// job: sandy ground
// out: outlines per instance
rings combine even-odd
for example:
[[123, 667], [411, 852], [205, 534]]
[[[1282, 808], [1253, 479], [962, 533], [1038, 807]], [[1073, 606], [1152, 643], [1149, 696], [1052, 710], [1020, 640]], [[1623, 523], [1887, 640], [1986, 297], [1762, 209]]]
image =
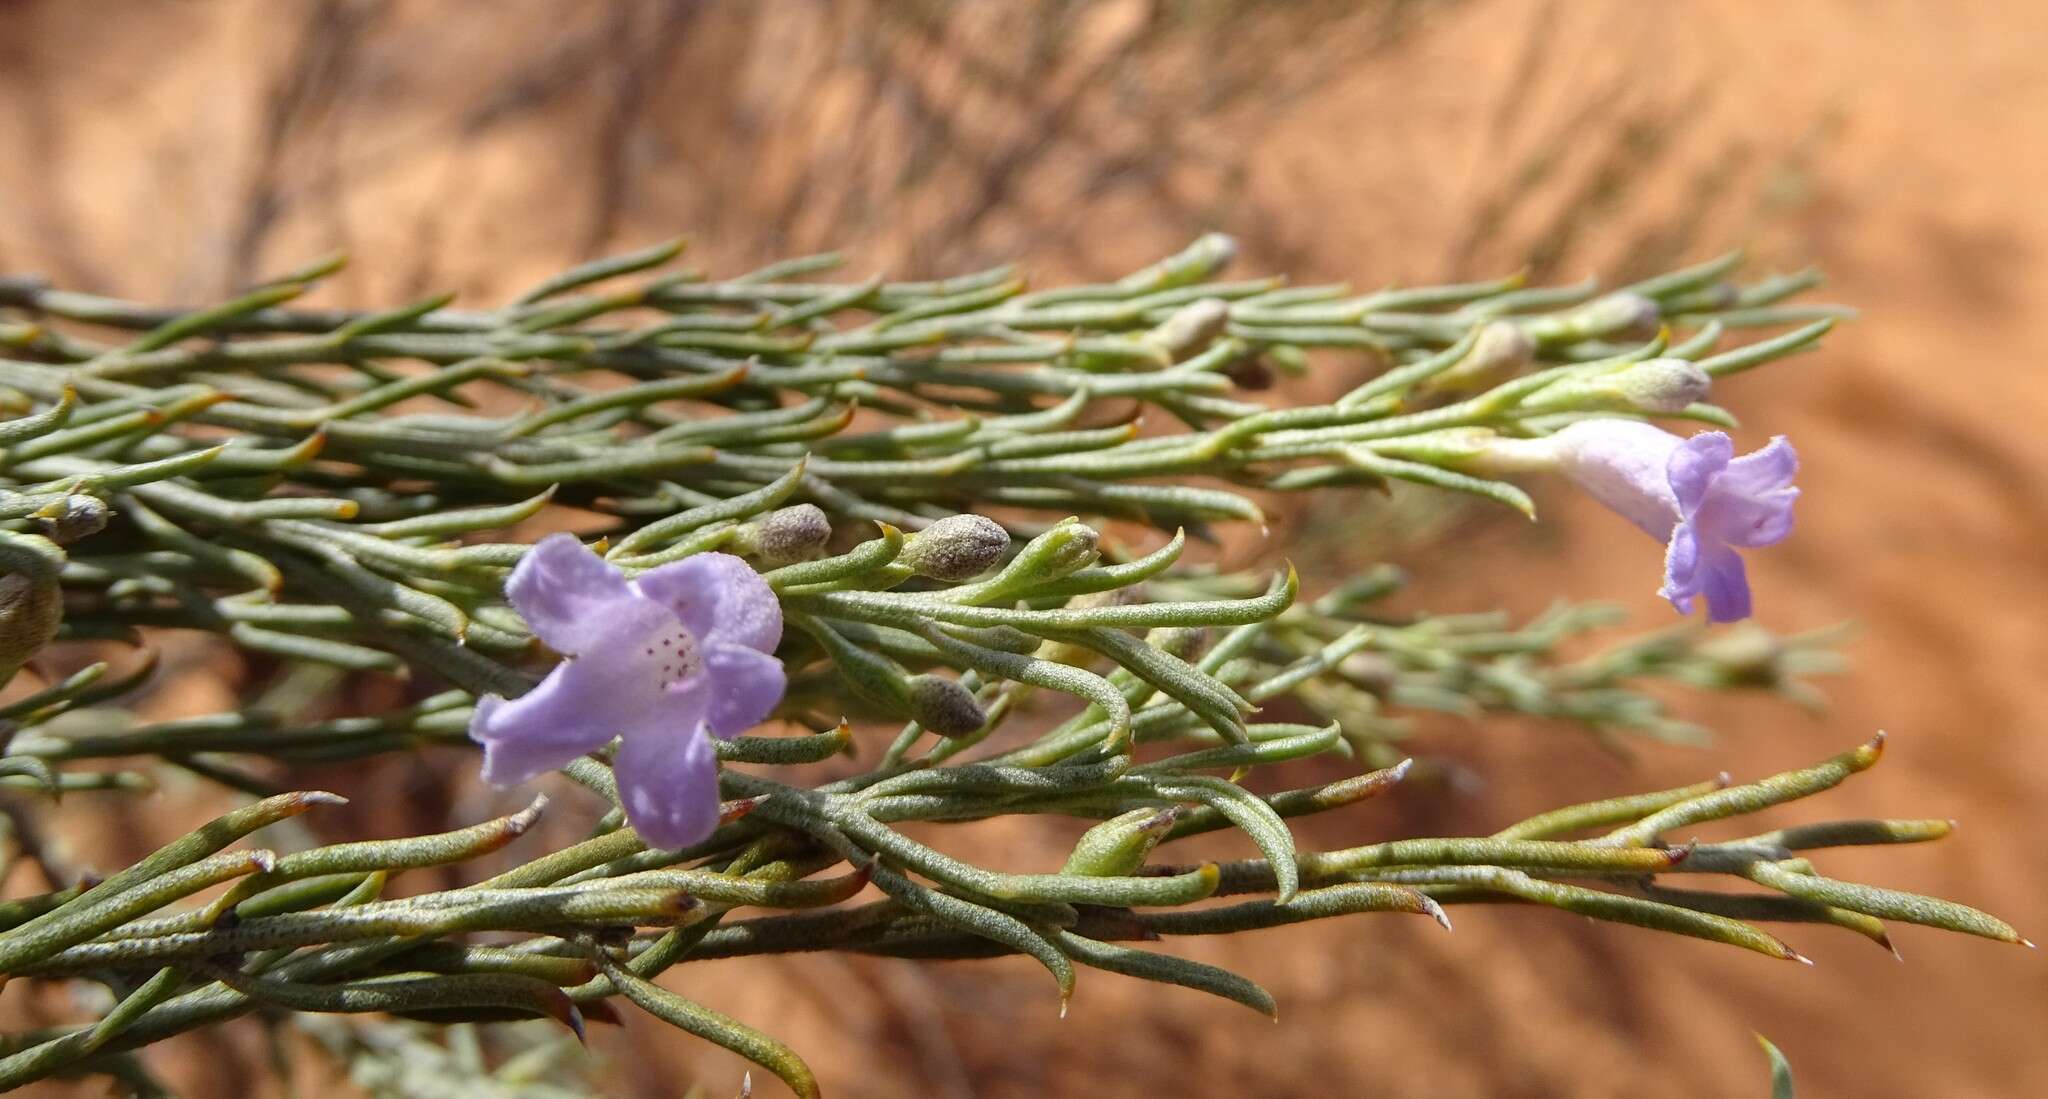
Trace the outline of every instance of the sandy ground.
[[[343, 243], [358, 257], [330, 297], [376, 305], [429, 288], [500, 292], [597, 248], [696, 230], [698, 262], [718, 270], [828, 244], [905, 275], [1022, 256], [1040, 276], [1113, 274], [1212, 226], [1244, 240], [1247, 268], [1370, 283], [1490, 274], [1530, 262], [1546, 278], [1632, 273], [1746, 243], [1761, 267], [1824, 266], [1831, 298], [1866, 311], [1815, 355], [1745, 378], [1727, 396], [1750, 442], [1788, 433], [1806, 460], [1798, 537], [1753, 561], [1763, 621], [1789, 631], [1854, 618], [1864, 628], [1823, 720], [1764, 703], [1699, 700], [1688, 711], [1720, 732], [1711, 749], [1646, 749], [1626, 765], [1567, 731], [1514, 725], [1441, 729], [1423, 747], [1473, 763], [1491, 783], [1478, 795], [1400, 798], [1315, 828], [1314, 839], [1480, 831], [1565, 800], [1800, 764], [1890, 729], [1886, 762], [1813, 807], [1830, 815], [1956, 816], [1962, 833], [1935, 849], [1830, 857], [1844, 875], [1958, 897], [2043, 934], [2048, 866], [2024, 838], [2048, 830], [2048, 769], [2039, 760], [2048, 540], [2044, 290], [2048, 9], [2036, 4], [1489, 2], [1245, 12], [1207, 23], [1203, 5], [1108, 4], [1059, 22], [994, 6], [925, 22], [906, 8], [544, 3], [0, 3], [0, 267], [153, 298], [196, 297]], [[1764, 1071], [1749, 1032], [1776, 1038], [1811, 1096], [2017, 1096], [2048, 1093], [2048, 970], [2039, 954], [1906, 929], [1903, 965], [1847, 936], [1797, 935], [1812, 970], [1544, 912], [1461, 910], [1454, 935], [1386, 916], [1188, 948], [1262, 981], [1283, 1004], [1277, 1028], [1224, 1004], [1095, 976], [1061, 1023], [1050, 987], [1026, 964], [925, 967], [826, 958], [691, 966], [677, 987], [791, 1039], [839, 1096], [1212, 1095], [1577, 1096], [1761, 1094]], [[1581, 500], [1552, 497], [1540, 527], [1476, 520], [1413, 555], [1421, 602], [1435, 608], [1540, 607], [1554, 597], [1623, 599], [1654, 624], [1655, 548]], [[693, 1078], [727, 1091], [739, 1063], [641, 1020], [597, 1039], [615, 1095], [679, 1096]], [[256, 1053], [240, 1038], [160, 1049], [158, 1064], [198, 1096], [237, 1091]], [[1015, 828], [984, 840], [1020, 865], [1057, 859], [1067, 837]]]

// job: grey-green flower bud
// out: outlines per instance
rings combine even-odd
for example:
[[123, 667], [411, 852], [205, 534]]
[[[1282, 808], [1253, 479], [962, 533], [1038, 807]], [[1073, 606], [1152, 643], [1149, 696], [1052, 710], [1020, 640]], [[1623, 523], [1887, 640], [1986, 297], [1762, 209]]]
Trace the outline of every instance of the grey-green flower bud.
[[1684, 359], [1666, 358], [1646, 361], [1612, 376], [1609, 382], [1634, 407], [1647, 411], [1676, 413], [1705, 398], [1711, 389], [1712, 378], [1695, 363]]
[[1010, 533], [1000, 524], [981, 515], [963, 514], [940, 519], [910, 538], [897, 560], [918, 575], [953, 582], [969, 580], [986, 572], [1000, 562], [1010, 546]]
[[94, 496], [73, 494], [35, 514], [46, 537], [59, 545], [68, 545], [105, 529], [112, 511], [105, 502]]
[[1470, 351], [1453, 366], [1428, 380], [1427, 388], [1435, 391], [1466, 392], [1486, 389], [1526, 370], [1534, 361], [1535, 343], [1518, 323], [1497, 319], [1482, 327]]
[[1697, 647], [1696, 654], [1711, 665], [1721, 681], [1715, 685], [1777, 686], [1788, 678], [1782, 661], [1788, 650], [1781, 639], [1752, 623], [1746, 623], [1710, 637]]
[[1235, 238], [1219, 232], [1211, 232], [1203, 235], [1181, 252], [1125, 279], [1122, 283], [1141, 289], [1160, 289], [1191, 284], [1210, 278], [1234, 261], [1239, 249]]
[[1546, 387], [1525, 399], [1522, 407], [1531, 411], [1679, 412], [1707, 395], [1711, 387], [1711, 377], [1695, 364], [1684, 359], [1652, 359], [1612, 373], [1569, 376]]
[[970, 691], [955, 680], [938, 675], [922, 674], [908, 679], [908, 700], [912, 718], [929, 731], [944, 737], [964, 736], [980, 729], [988, 721], [986, 712]]
[[1185, 811], [1179, 806], [1162, 810], [1147, 808], [1130, 811], [1092, 827], [1080, 837], [1061, 872], [1072, 875], [1117, 877], [1133, 875], [1142, 867], [1148, 855], [1166, 836]]
[[1093, 528], [1077, 521], [1061, 523], [1032, 541], [1020, 555], [1020, 560], [1029, 559], [1039, 578], [1048, 579], [1064, 576], [1094, 563], [1099, 557], [1099, 533]]
[[1219, 232], [1211, 232], [1203, 235], [1186, 251], [1197, 258], [1200, 266], [1196, 273], [1199, 278], [1207, 278], [1217, 273], [1234, 261], [1240, 249], [1234, 237]]
[[1161, 349], [1175, 362], [1184, 360], [1223, 333], [1229, 320], [1230, 308], [1228, 302], [1218, 298], [1202, 298], [1184, 305], [1144, 337], [1145, 342]]
[[763, 566], [772, 568], [811, 559], [822, 553], [831, 537], [832, 527], [825, 513], [814, 504], [802, 504], [778, 509], [742, 525], [734, 531], [729, 546], [741, 555], [753, 558]]
[[1624, 291], [1608, 295], [1589, 303], [1572, 314], [1570, 321], [1571, 332], [1580, 339], [1615, 337], [1647, 339], [1656, 334], [1663, 318], [1661, 308], [1655, 300], [1638, 293]]

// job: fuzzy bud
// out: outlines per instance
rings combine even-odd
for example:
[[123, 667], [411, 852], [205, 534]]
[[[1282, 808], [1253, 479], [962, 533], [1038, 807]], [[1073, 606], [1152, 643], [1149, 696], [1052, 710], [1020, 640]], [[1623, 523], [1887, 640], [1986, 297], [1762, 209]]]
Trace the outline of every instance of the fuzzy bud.
[[1221, 233], [1211, 232], [1205, 234], [1182, 251], [1124, 279], [1122, 283], [1135, 289], [1159, 289], [1192, 284], [1212, 277], [1233, 262], [1239, 251], [1236, 239]]
[[826, 514], [814, 504], [803, 504], [776, 510], [742, 525], [735, 530], [729, 545], [734, 551], [754, 559], [762, 566], [773, 568], [810, 559], [823, 552], [832, 534], [832, 528]]
[[1145, 342], [1162, 350], [1175, 362], [1181, 361], [1207, 345], [1224, 331], [1229, 320], [1230, 308], [1228, 302], [1218, 298], [1202, 298], [1184, 305], [1145, 337]]
[[1092, 827], [1080, 837], [1061, 873], [1084, 876], [1130, 876], [1141, 868], [1150, 852], [1167, 836], [1185, 811], [1178, 806], [1162, 810], [1149, 808], [1130, 811]]
[[1525, 371], [1534, 361], [1535, 343], [1518, 323], [1498, 319], [1482, 327], [1471, 349], [1459, 362], [1428, 380], [1427, 389], [1450, 392], [1470, 392], [1486, 389]]
[[111, 510], [104, 501], [91, 495], [73, 494], [35, 514], [45, 536], [58, 545], [68, 545], [105, 529], [111, 515]]
[[1066, 575], [1093, 564], [1099, 557], [1099, 533], [1088, 525], [1075, 521], [1062, 523], [1029, 543], [1021, 557], [1030, 557], [1039, 578], [1048, 579]]
[[1655, 335], [1661, 323], [1662, 311], [1657, 301], [1637, 293], [1624, 291], [1608, 295], [1589, 303], [1571, 315], [1568, 324], [1572, 336], [1581, 339], [1612, 337], [1647, 339]]
[[1001, 561], [1010, 544], [1009, 532], [1000, 524], [981, 515], [961, 514], [940, 519], [910, 538], [897, 560], [918, 575], [951, 582], [965, 581], [985, 573]]
[[1787, 679], [1782, 660], [1787, 650], [1781, 639], [1762, 628], [1746, 624], [1711, 636], [1696, 648], [1697, 655], [1712, 665], [1728, 685], [1755, 686], [1777, 686]]
[[965, 736], [979, 730], [987, 721], [987, 713], [970, 691], [955, 680], [941, 676], [922, 674], [908, 679], [908, 702], [912, 718], [929, 731], [943, 737]]
[[1646, 411], [1676, 413], [1705, 398], [1711, 389], [1712, 378], [1695, 363], [1683, 359], [1665, 358], [1642, 362], [1611, 377], [1610, 384], [1636, 408]]
[[1675, 413], [1705, 397], [1711, 389], [1711, 377], [1695, 363], [1682, 359], [1668, 358], [1644, 361], [1612, 373], [1566, 377], [1525, 399], [1522, 406], [1529, 411], [1598, 411]]

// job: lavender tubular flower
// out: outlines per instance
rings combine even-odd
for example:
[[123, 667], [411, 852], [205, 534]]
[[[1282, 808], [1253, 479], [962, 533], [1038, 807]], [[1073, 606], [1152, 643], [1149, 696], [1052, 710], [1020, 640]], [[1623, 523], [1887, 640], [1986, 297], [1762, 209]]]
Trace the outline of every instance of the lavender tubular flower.
[[717, 763], [707, 732], [725, 740], [764, 720], [783, 696], [786, 673], [773, 653], [783, 630], [780, 607], [765, 581], [742, 560], [723, 553], [704, 553], [654, 569], [631, 581], [571, 535], [558, 533], [543, 540], [516, 566], [506, 587], [507, 598], [540, 638], [565, 658], [541, 684], [515, 700], [492, 695], [479, 699], [469, 732], [485, 749], [483, 778], [497, 786], [517, 785], [622, 736], [615, 768], [628, 821], [650, 846], [682, 847], [709, 836], [718, 820]]
[[1496, 469], [1548, 469], [1563, 473], [1592, 496], [1667, 546], [1664, 583], [1659, 592], [1681, 613], [1691, 613], [1697, 598], [1704, 597], [1710, 622], [1734, 622], [1752, 615], [1752, 599], [1739, 549], [1776, 545], [1791, 534], [1797, 489], [1791, 484], [1799, 463], [1791, 443], [1781, 435], [1759, 450], [1736, 458], [1732, 440], [1722, 432], [1705, 432], [1685, 439], [1649, 424], [1615, 418], [1579, 421], [1541, 440], [1499, 440], [1492, 443], [1482, 461]]

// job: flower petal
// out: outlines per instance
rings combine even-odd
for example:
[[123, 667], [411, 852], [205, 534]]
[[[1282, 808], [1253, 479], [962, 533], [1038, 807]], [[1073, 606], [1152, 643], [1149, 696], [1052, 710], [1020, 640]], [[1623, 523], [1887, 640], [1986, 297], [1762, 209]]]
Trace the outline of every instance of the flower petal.
[[1733, 442], [1727, 434], [1719, 432], [1703, 432], [1686, 439], [1670, 454], [1666, 468], [1666, 474], [1682, 515], [1690, 516], [1701, 507], [1711, 488], [1729, 465], [1734, 452]]
[[592, 706], [594, 691], [576, 662], [564, 663], [527, 694], [511, 701], [492, 694], [478, 701], [470, 723], [469, 736], [484, 745], [483, 779], [492, 785], [502, 787], [520, 784], [602, 746], [623, 730], [612, 717]]
[[1756, 548], [1773, 545], [1789, 537], [1794, 525], [1793, 506], [1799, 494], [1798, 489], [1781, 489], [1755, 497], [1745, 497], [1723, 490], [1718, 484], [1693, 520], [1708, 533], [1709, 540], [1733, 546]]
[[1789, 536], [1793, 527], [1793, 506], [1800, 492], [1790, 484], [1799, 467], [1796, 453], [1784, 437], [1777, 437], [1767, 447], [1731, 461], [1711, 482], [1703, 501], [1687, 513], [1708, 541], [1749, 548], [1773, 545]]
[[627, 734], [620, 748], [614, 768], [628, 823], [650, 847], [666, 849], [685, 847], [707, 838], [715, 828], [719, 817], [718, 770], [713, 743], [696, 727], [685, 729], [641, 729]]
[[705, 646], [718, 643], [742, 645], [763, 653], [772, 653], [782, 636], [782, 617], [779, 603], [767, 583], [748, 563], [733, 555], [712, 552], [699, 554], [647, 571], [634, 581], [647, 598], [670, 608]]
[[1718, 482], [1742, 495], [1755, 496], [1790, 487], [1799, 467], [1799, 461], [1796, 451], [1785, 436], [1776, 436], [1763, 448], [1732, 460]]
[[1690, 614], [1693, 608], [1694, 598], [1699, 592], [1698, 578], [1700, 559], [1700, 548], [1693, 526], [1681, 522], [1674, 530], [1667, 551], [1665, 567], [1665, 582], [1658, 594], [1671, 602], [1674, 608], [1681, 614]]
[[619, 627], [617, 612], [634, 596], [622, 574], [569, 533], [556, 533], [541, 540], [518, 562], [506, 584], [506, 597], [537, 636], [559, 653], [574, 656], [602, 642]]
[[1743, 562], [1740, 556], [1726, 547], [1713, 547], [1702, 554], [1700, 586], [1707, 603], [1707, 615], [1710, 622], [1721, 623], [1738, 621], [1750, 617], [1752, 611], [1750, 591]]
[[730, 738], [764, 721], [783, 697], [786, 685], [786, 675], [781, 661], [770, 655], [738, 645], [717, 643], [707, 646], [705, 653], [705, 670], [697, 687], [703, 691], [707, 702], [706, 718], [712, 732], [722, 738]]

